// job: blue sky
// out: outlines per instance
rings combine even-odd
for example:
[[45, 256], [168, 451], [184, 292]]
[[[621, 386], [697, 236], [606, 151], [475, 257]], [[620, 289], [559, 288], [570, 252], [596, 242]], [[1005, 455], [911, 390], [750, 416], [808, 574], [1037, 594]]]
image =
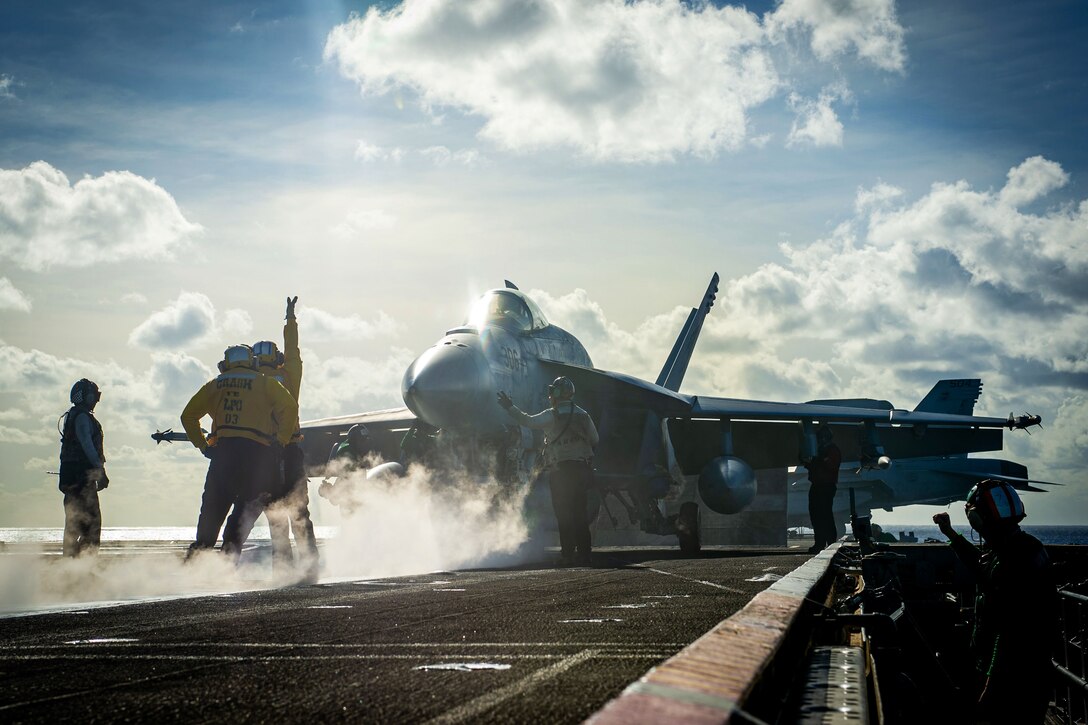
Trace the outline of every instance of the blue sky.
[[[409, 360], [460, 318], [474, 295], [508, 277], [536, 294], [552, 319], [582, 336], [599, 366], [651, 376], [711, 271], [723, 274], [723, 300], [708, 324], [687, 384], [690, 391], [778, 399], [866, 395], [911, 407], [939, 376], [981, 376], [986, 382], [980, 413], [1042, 412], [1048, 426], [1030, 439], [1017, 435], [1006, 452], [1041, 477], [1080, 483], [1088, 437], [1085, 260], [1088, 97], [1083, 67], [1088, 9], [1076, 2], [1020, 3], [793, 0], [737, 6], [690, 3], [452, 2], [366, 4], [351, 3], [4, 3], [0, 10], [0, 352], [9, 371], [0, 375], [0, 491], [7, 523], [50, 523], [59, 505], [42, 472], [55, 457], [51, 423], [64, 409], [69, 378], [97, 376], [123, 391], [101, 412], [126, 476], [163, 481], [150, 505], [131, 489], [110, 487], [117, 523], [175, 523], [176, 500], [196, 500], [201, 466], [186, 450], [147, 450], [145, 430], [169, 426], [227, 343], [277, 334], [283, 297], [299, 294], [308, 376], [301, 407], [311, 417], [396, 404], [399, 375]], [[1050, 522], [1081, 520], [1088, 498], [1074, 487], [1028, 500]]]

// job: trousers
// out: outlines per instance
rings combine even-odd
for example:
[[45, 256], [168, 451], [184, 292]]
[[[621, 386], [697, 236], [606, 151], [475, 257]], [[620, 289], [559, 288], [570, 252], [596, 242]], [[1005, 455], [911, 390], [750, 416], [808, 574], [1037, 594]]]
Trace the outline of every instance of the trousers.
[[836, 488], [834, 484], [812, 482], [810, 486], [808, 503], [811, 524], [814, 531], [815, 547], [822, 549], [838, 540], [839, 536], [833, 513], [833, 502], [836, 492]]
[[265, 515], [269, 526], [274, 562], [290, 566], [294, 560], [289, 535], [293, 534], [298, 551], [300, 565], [307, 569], [316, 569], [318, 562], [318, 548], [308, 508], [308, 478], [305, 471], [304, 454], [300, 445], [293, 443], [283, 449], [282, 462], [283, 484], [275, 499], [265, 507]]
[[588, 557], [591, 550], [591, 538], [587, 516], [587, 491], [593, 483], [593, 470], [586, 461], [561, 461], [549, 473], [550, 490], [553, 509], [557, 519], [560, 541], [561, 555], [565, 560], [575, 556]]
[[63, 503], [65, 515], [65, 522], [63, 536], [63, 556], [75, 557], [84, 553], [95, 554], [99, 548], [101, 536], [101, 513], [98, 492], [95, 485], [87, 481], [87, 468], [78, 464], [62, 463], [60, 472], [61, 486], [64, 491]]
[[235, 505], [235, 514], [223, 533], [223, 551], [238, 555], [262, 509], [260, 500], [269, 480], [277, 474], [275, 453], [271, 447], [245, 438], [220, 438], [214, 448], [205, 483], [197, 529], [196, 540], [190, 548], [199, 549], [212, 548], [216, 542], [229, 509]]

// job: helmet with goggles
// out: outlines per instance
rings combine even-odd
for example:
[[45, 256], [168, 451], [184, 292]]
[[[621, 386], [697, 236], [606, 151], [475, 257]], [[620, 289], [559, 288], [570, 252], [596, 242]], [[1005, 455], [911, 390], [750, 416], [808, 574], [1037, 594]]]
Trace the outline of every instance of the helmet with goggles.
[[1016, 524], [1026, 517], [1023, 504], [1016, 490], [1007, 482], [991, 479], [986, 479], [978, 483], [968, 494], [965, 505], [965, 512], [972, 527], [979, 531], [996, 526]]
[[231, 369], [238, 368], [246, 368], [251, 369], [255, 368], [255, 358], [251, 347], [243, 344], [229, 346], [224, 352], [223, 358], [218, 364], [218, 368], [221, 373], [224, 373]]
[[73, 405], [82, 405], [89, 408], [93, 408], [101, 398], [101, 392], [97, 384], [88, 379], [84, 378], [76, 382], [73, 386], [70, 392], [70, 400]]
[[548, 393], [549, 397], [556, 401], [568, 401], [573, 399], [575, 395], [575, 388], [574, 384], [568, 377], [560, 376], [555, 379], [548, 387]]
[[284, 355], [278, 348], [275, 342], [266, 340], [257, 342], [252, 347], [253, 354], [259, 367], [278, 367], [284, 364]]

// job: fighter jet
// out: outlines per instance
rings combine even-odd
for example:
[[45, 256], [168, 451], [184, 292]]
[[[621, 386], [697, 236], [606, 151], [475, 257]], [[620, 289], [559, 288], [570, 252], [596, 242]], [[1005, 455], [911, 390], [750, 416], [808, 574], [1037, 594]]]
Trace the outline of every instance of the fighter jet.
[[[547, 405], [546, 386], [559, 375], [567, 376], [576, 384], [576, 401], [592, 415], [602, 436], [593, 465], [602, 495], [615, 495], [644, 532], [679, 536], [682, 550], [698, 550], [699, 503], [722, 515], [743, 511], [756, 496], [756, 469], [785, 469], [816, 454], [816, 425], [830, 425], [845, 460], [857, 460], [867, 469], [886, 469], [897, 459], [951, 456], [1002, 449], [1002, 429], [1024, 429], [1040, 423], [1039, 416], [980, 417], [960, 412], [940, 412], [924, 402], [910, 412], [883, 401], [864, 399], [788, 403], [681, 394], [679, 390], [706, 317], [715, 302], [720, 277], [714, 274], [698, 306], [691, 310], [655, 382], [593, 367], [588, 351], [573, 335], [548, 322], [538, 306], [512, 283], [486, 292], [472, 307], [463, 325], [453, 328], [411, 363], [402, 379], [402, 394], [406, 408], [304, 422], [303, 428], [309, 461], [323, 462], [331, 445], [354, 423], [366, 423], [373, 442], [387, 458], [397, 458], [396, 444], [405, 430], [421, 421], [439, 430], [443, 443], [473, 452], [460, 461], [488, 461], [509, 480], [529, 478], [542, 443], [539, 433], [517, 428], [496, 403], [497, 392], [505, 390], [522, 410], [538, 412]], [[698, 498], [686, 501], [674, 516], [663, 510], [662, 500], [674, 500], [697, 474]], [[941, 388], [944, 393], [954, 388], [954, 381]]]
[[[964, 501], [971, 488], [983, 479], [1003, 480], [1018, 490], [1041, 493], [1047, 490], [1038, 486], [1054, 486], [1063, 484], [1031, 479], [1025, 466], [1008, 460], [988, 458], [969, 458], [965, 455], [937, 457], [903, 458], [884, 468], [864, 465], [861, 461], [845, 461], [839, 474], [838, 489], [833, 508], [836, 520], [845, 523], [852, 514], [868, 516], [876, 509], [891, 511], [897, 506], [913, 504], [945, 505], [957, 501]], [[983, 386], [981, 379], [940, 380], [918, 405], [915, 410], [971, 416]], [[789, 472], [788, 526], [808, 525], [807, 495], [809, 484], [806, 470], [800, 467]], [[861, 401], [849, 400], [811, 401], [822, 404], [856, 405]], [[892, 405], [886, 401], [865, 401], [869, 406], [892, 410]], [[854, 493], [854, 511], [851, 511], [850, 490]]]

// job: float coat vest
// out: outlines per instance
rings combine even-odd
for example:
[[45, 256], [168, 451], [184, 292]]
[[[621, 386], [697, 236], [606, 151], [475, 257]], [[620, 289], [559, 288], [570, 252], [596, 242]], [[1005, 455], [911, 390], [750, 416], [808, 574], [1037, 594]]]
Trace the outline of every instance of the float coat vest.
[[76, 418], [81, 415], [86, 415], [91, 426], [93, 444], [100, 461], [105, 461], [103, 442], [103, 431], [101, 425], [90, 410], [82, 406], [73, 406], [65, 416], [61, 441], [60, 459], [61, 463], [76, 463], [88, 467], [92, 465], [85, 452], [76, 432]]

